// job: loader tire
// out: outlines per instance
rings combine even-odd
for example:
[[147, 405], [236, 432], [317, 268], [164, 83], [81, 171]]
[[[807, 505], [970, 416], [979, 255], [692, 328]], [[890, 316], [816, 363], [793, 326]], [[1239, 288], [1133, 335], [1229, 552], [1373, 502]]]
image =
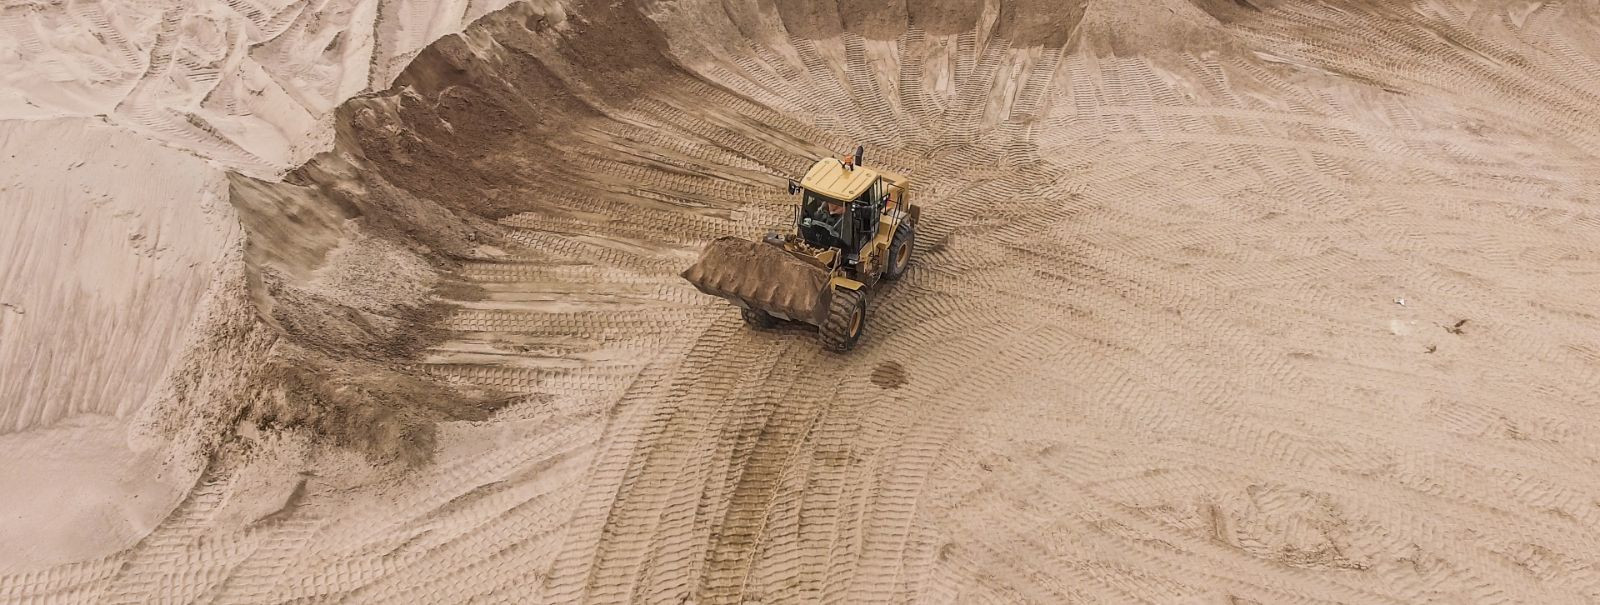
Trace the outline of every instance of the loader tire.
[[777, 324], [777, 318], [763, 311], [751, 309], [741, 309], [741, 315], [746, 324], [754, 328], [763, 330], [775, 328]]
[[830, 351], [843, 352], [851, 350], [859, 340], [866, 327], [867, 305], [865, 294], [859, 291], [837, 288], [833, 292], [827, 316], [818, 331], [822, 345]]
[[899, 225], [891, 241], [888, 251], [888, 259], [883, 278], [890, 280], [895, 280], [902, 276], [909, 265], [914, 248], [915, 240], [915, 228], [912, 224], [907, 222]]

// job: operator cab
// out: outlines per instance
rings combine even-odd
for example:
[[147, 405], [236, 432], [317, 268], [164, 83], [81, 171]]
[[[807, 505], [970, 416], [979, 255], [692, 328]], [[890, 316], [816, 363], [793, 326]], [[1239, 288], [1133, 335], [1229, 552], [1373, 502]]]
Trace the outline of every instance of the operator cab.
[[854, 262], [861, 247], [875, 236], [882, 211], [881, 201], [875, 202], [866, 194], [851, 200], [837, 200], [806, 189], [800, 213], [799, 231], [804, 241], [813, 246], [824, 248], [838, 248], [845, 253], [847, 260]]
[[859, 166], [861, 151], [859, 147], [854, 158], [824, 158], [817, 162], [798, 185], [791, 182], [791, 192], [803, 192], [802, 203], [797, 216], [797, 231], [807, 244], [823, 248], [839, 248], [847, 264], [859, 262], [861, 248], [877, 235], [880, 219], [894, 187], [876, 171]]

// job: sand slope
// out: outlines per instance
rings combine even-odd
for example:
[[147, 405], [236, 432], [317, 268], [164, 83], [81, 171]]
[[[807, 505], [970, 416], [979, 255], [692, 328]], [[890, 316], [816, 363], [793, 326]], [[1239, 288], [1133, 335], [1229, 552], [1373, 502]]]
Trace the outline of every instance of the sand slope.
[[385, 88], [418, 51], [438, 37], [460, 31], [469, 23], [508, 4], [505, 0], [435, 0], [318, 2], [297, 0], [286, 2], [44, 2], [9, 5], [0, 20], [0, 120], [104, 115], [113, 123], [165, 144], [197, 155], [228, 168], [258, 175], [274, 175], [304, 162], [329, 144], [328, 114], [344, 100], [367, 91]]
[[[1556, 4], [1172, 2], [1046, 8], [994, 3], [976, 11], [922, 2], [891, 10], [771, 1], [740, 6], [688, 3], [565, 7], [559, 28], [538, 9], [515, 7], [422, 53], [389, 93], [347, 105], [338, 122], [340, 164], [327, 157], [281, 184], [234, 181], [235, 204], [298, 200], [275, 207], [317, 229], [297, 250], [289, 220], [247, 219], [259, 268], [303, 258], [307, 284], [351, 283], [326, 258], [328, 215], [435, 264], [402, 274], [460, 286], [432, 292], [452, 310], [431, 323], [438, 338], [401, 363], [419, 379], [515, 394], [487, 420], [441, 423], [432, 463], [387, 474], [364, 471], [349, 448], [314, 455], [316, 432], [242, 422], [231, 450], [142, 541], [107, 557], [53, 566], [20, 566], [0, 577], [0, 600], [464, 602], [1586, 603], [1600, 599], [1600, 483], [1593, 471], [1599, 323], [1590, 308], [1600, 264], [1594, 205], [1600, 198], [1600, 53], [1589, 6]], [[750, 331], [728, 304], [700, 294], [677, 276], [703, 244], [723, 235], [757, 237], [790, 217], [782, 179], [861, 141], [869, 161], [912, 176], [925, 209], [913, 268], [874, 299], [870, 333], [854, 354], [827, 354], [806, 330]], [[330, 295], [318, 305], [274, 293], [280, 312], [348, 308], [359, 318], [372, 304]], [[484, 245], [467, 246], [383, 213], [444, 208], [440, 232]]]
[[122, 130], [86, 120], [66, 119], [31, 122], [0, 122], [4, 162], [0, 170], [0, 299], [5, 337], [0, 340], [0, 369], [8, 378], [0, 384], [0, 433], [45, 424], [75, 413], [124, 414], [139, 407], [159, 385], [211, 280], [214, 262], [230, 244], [237, 246], [238, 228], [220, 176], [201, 161]]

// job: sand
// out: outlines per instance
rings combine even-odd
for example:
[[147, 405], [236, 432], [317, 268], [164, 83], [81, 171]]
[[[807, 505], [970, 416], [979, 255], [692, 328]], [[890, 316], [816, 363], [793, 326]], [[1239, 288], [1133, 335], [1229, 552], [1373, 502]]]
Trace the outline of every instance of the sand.
[[213, 263], [239, 234], [222, 178], [199, 160], [115, 128], [83, 120], [0, 121], [4, 161], [0, 171], [0, 232], [5, 262], [0, 264], [0, 304], [5, 304], [5, 338], [0, 341], [0, 363], [9, 379], [1, 383], [0, 433], [47, 424], [76, 413], [120, 414], [139, 407], [155, 388], [175, 352], [214, 273]]
[[[1600, 201], [1600, 16], [1587, 3], [1193, 1], [864, 5], [678, 2], [481, 5], [325, 3], [259, 11], [198, 3], [180, 8], [29, 5], [0, 16], [0, 110], [3, 141], [0, 380], [0, 602], [524, 602], [1585, 603], [1600, 600], [1596, 410]], [[870, 162], [911, 177], [923, 214], [911, 270], [873, 296], [870, 330], [851, 354], [824, 353], [807, 329], [749, 330], [727, 302], [698, 292], [678, 275], [717, 237], [757, 238], [793, 218], [784, 180], [860, 142]]]
[[429, 0], [316, 2], [293, 0], [286, 2], [9, 2], [0, 22], [0, 119], [97, 117], [156, 142], [203, 157], [217, 166], [257, 176], [280, 175], [327, 148], [332, 136], [328, 118], [333, 110], [351, 96], [386, 87], [417, 53], [439, 37], [459, 32], [469, 23], [505, 6], [508, 0]]
[[61, 562], [89, 560], [133, 546], [157, 526], [193, 483], [185, 477], [164, 474], [156, 451], [134, 449], [126, 444], [127, 425], [109, 416], [80, 413], [44, 429], [0, 435], [0, 444], [9, 462], [0, 469], [0, 492], [7, 494], [4, 519], [0, 519], [8, 546], [8, 562]]

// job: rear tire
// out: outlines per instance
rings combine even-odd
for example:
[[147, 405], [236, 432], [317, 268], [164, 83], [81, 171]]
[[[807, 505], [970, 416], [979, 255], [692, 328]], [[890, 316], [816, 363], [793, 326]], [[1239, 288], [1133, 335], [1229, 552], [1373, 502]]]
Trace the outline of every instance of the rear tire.
[[888, 250], [888, 262], [885, 269], [884, 278], [891, 281], [900, 278], [908, 268], [914, 247], [915, 241], [915, 228], [910, 222], [903, 222], [897, 228]]
[[754, 328], [766, 330], [776, 327], [777, 323], [777, 318], [763, 311], [751, 309], [741, 308], [741, 315], [746, 324]]
[[830, 351], [843, 352], [851, 350], [858, 342], [866, 326], [867, 304], [865, 294], [859, 291], [835, 288], [832, 293], [828, 314], [818, 331], [822, 345]]

